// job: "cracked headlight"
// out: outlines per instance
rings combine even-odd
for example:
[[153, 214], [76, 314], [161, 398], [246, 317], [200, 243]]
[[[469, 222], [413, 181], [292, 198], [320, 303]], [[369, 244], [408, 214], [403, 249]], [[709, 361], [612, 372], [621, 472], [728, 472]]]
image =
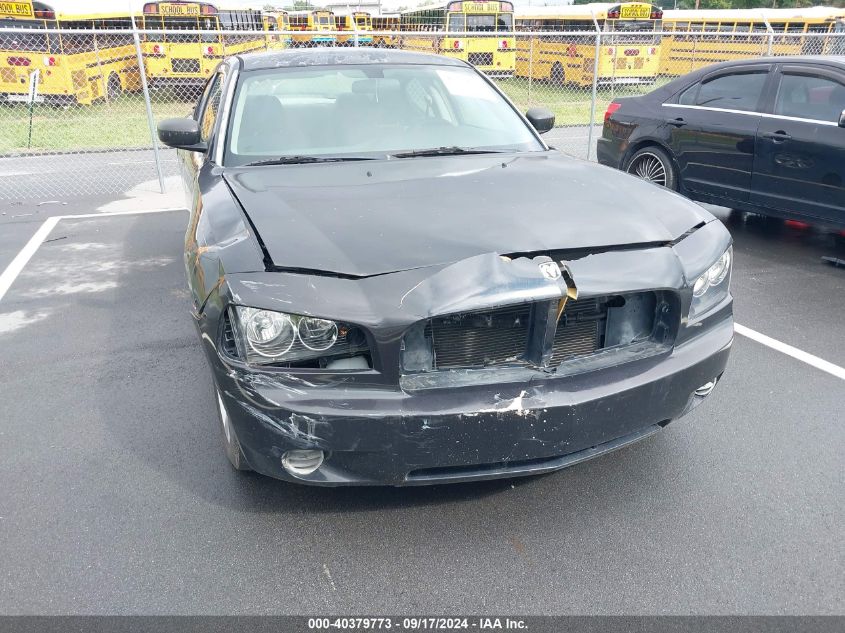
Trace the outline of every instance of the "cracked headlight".
[[689, 315], [690, 319], [697, 318], [724, 300], [729, 294], [732, 263], [732, 247], [729, 247], [716, 261], [693, 282], [693, 295]]
[[361, 329], [352, 325], [325, 319], [242, 306], [236, 306], [229, 309], [228, 318], [233, 325], [232, 332], [236, 345], [238, 357], [250, 364], [278, 364], [320, 367], [333, 358], [352, 356], [369, 352], [366, 337]]

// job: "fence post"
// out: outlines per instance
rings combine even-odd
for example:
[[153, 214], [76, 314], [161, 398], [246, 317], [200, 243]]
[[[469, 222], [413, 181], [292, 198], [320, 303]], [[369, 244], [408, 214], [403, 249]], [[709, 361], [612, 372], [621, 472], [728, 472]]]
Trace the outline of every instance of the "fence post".
[[598, 71], [600, 50], [601, 30], [592, 8], [591, 13], [596, 32], [596, 37], [594, 54], [592, 92], [591, 104], [586, 157], [589, 161], [592, 147], [592, 141], [595, 122], [595, 113], [597, 102]]
[[[533, 78], [533, 56], [536, 36], [531, 32], [528, 37], [529, 52], [528, 69], [528, 82], [527, 97], [529, 108], [532, 103], [531, 99]], [[514, 33], [515, 39], [516, 42], [516, 33]], [[519, 46], [517, 45], [517, 51], [519, 50]]]
[[166, 193], [166, 189], [162, 169], [158, 145], [156, 129], [152, 110], [149, 90], [138, 30], [133, 15], [132, 19], [133, 37], [136, 53], [145, 105], [148, 124], [154, 155], [154, 160], [160, 187], [160, 191], [162, 194]]
[[773, 46], [774, 32], [764, 12], [763, 15], [763, 19], [765, 23], [768, 34], [768, 43], [767, 56], [771, 56], [773, 51]]

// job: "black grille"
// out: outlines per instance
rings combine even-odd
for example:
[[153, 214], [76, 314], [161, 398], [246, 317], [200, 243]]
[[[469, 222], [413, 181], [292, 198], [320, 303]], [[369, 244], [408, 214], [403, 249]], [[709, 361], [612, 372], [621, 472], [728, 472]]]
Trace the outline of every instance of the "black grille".
[[425, 337], [433, 342], [433, 369], [480, 367], [503, 364], [520, 359], [525, 352], [530, 323], [531, 309], [530, 305], [521, 305], [482, 311], [437, 317], [430, 320], [425, 330]]
[[235, 339], [235, 337], [228, 310], [223, 314], [223, 326], [222, 331], [221, 346], [224, 352], [235, 359], [239, 356]]
[[493, 53], [488, 52], [484, 53], [468, 53], [468, 62], [475, 66], [493, 66]]
[[553, 366], [573, 357], [594, 352], [601, 348], [601, 334], [604, 330], [607, 312], [607, 304], [596, 299], [586, 299], [577, 301], [569, 301], [555, 331], [552, 354], [550, 364]]
[[[667, 294], [644, 292], [625, 295], [613, 295], [568, 301], [556, 325], [554, 319], [558, 302], [554, 300], [439, 316], [415, 325], [405, 333], [402, 346], [402, 365], [406, 372], [528, 365], [534, 366], [545, 361], [547, 368], [554, 369], [571, 359], [593, 355], [606, 348], [624, 346], [652, 339], [657, 346], [673, 336], [671, 312], [678, 302]], [[550, 328], [554, 328], [553, 339], [549, 340]]]
[[198, 59], [180, 58], [174, 58], [172, 61], [172, 71], [178, 73], [200, 73], [200, 63]]

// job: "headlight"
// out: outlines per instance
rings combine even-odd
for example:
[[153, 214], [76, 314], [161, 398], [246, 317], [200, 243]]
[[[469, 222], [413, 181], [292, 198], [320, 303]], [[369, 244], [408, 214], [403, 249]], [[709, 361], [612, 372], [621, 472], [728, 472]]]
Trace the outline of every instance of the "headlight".
[[732, 247], [729, 247], [712, 266], [702, 273], [695, 281], [693, 285], [693, 296], [689, 316], [692, 319], [701, 315], [725, 299], [729, 293], [732, 262]]
[[234, 326], [233, 331], [237, 349], [237, 355], [250, 364], [301, 364], [307, 366], [320, 366], [318, 360], [364, 353], [369, 351], [363, 331], [352, 325], [325, 319], [241, 306], [230, 308], [227, 317]]

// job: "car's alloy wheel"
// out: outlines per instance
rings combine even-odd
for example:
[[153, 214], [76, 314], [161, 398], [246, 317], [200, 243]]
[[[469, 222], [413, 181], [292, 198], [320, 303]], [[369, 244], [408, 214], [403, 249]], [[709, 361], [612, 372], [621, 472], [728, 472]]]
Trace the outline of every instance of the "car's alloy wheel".
[[665, 187], [667, 184], [667, 168], [663, 161], [655, 154], [647, 151], [637, 154], [628, 166], [627, 172], [642, 179]]

